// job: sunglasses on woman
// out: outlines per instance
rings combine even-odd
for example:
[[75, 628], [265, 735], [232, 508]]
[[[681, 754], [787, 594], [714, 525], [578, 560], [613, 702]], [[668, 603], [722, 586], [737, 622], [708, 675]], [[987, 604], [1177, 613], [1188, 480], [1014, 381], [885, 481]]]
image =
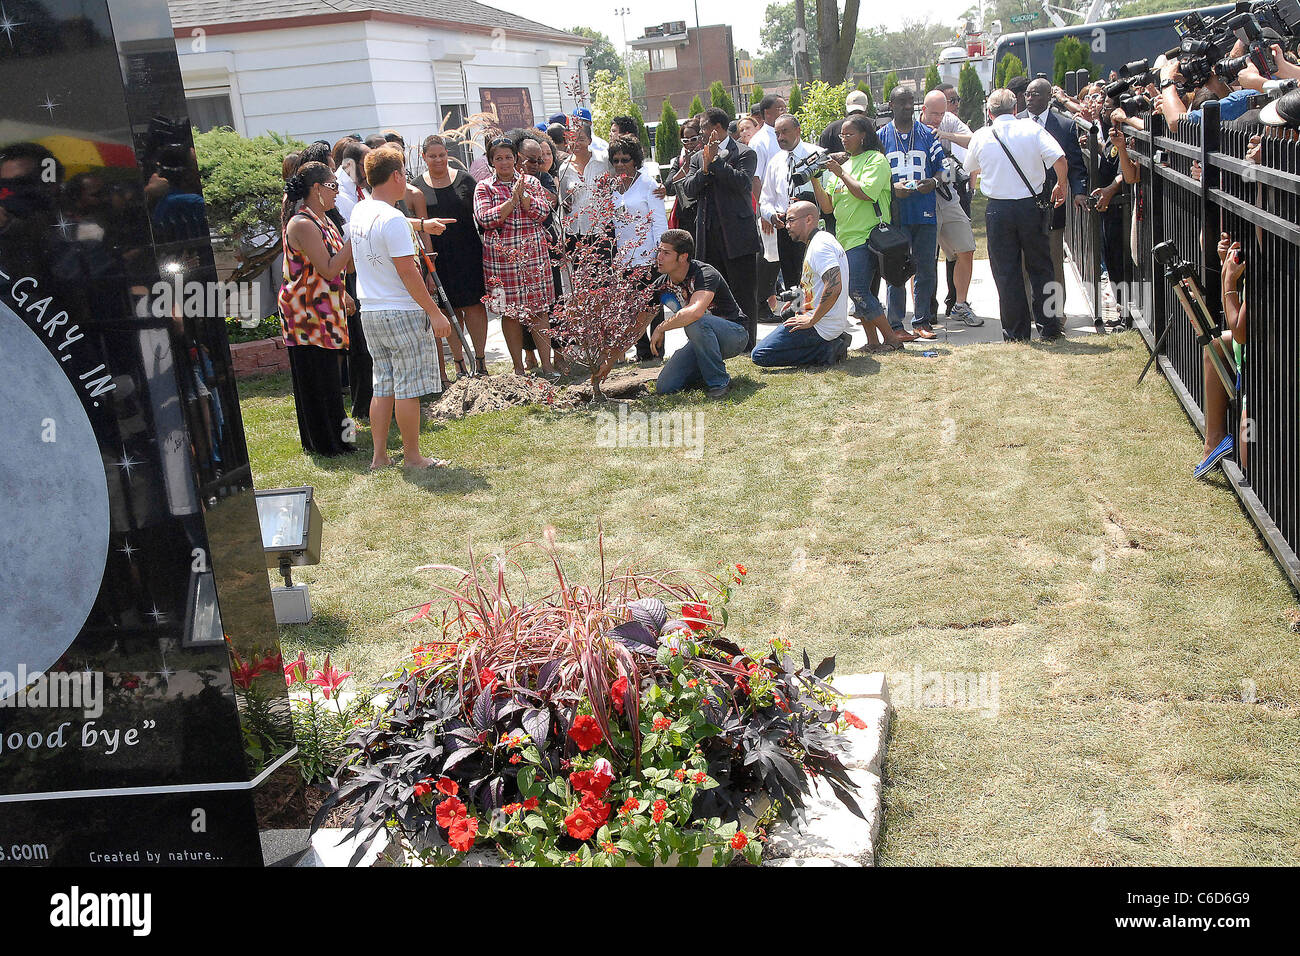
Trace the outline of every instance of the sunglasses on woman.
[[321, 186], [335, 192], [338, 192], [340, 188], [340, 184], [336, 181], [326, 181], [320, 183]]

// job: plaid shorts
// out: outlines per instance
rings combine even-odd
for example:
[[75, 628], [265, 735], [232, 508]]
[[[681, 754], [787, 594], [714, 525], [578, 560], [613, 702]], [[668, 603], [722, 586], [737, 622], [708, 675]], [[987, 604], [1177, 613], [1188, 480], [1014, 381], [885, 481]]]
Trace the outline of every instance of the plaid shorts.
[[417, 398], [441, 391], [441, 377], [436, 366], [438, 348], [426, 314], [420, 310], [380, 310], [362, 312], [362, 324], [367, 348], [373, 361], [373, 393], [376, 397]]

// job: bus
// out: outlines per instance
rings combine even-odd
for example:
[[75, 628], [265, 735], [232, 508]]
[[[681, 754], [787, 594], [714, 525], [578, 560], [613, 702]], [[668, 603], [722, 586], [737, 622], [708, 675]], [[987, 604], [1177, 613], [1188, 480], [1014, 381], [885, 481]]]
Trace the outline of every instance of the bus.
[[[1111, 70], [1119, 70], [1125, 63], [1145, 59], [1151, 60], [1177, 46], [1179, 41], [1174, 31], [1174, 23], [1194, 10], [1211, 19], [1234, 9], [1233, 3], [1123, 19], [1024, 32], [1005, 33], [998, 39], [995, 49], [994, 64], [1000, 63], [1004, 54], [1013, 53], [1024, 63], [1031, 78], [1041, 73], [1052, 79], [1054, 66], [1054, 50], [1057, 43], [1066, 36], [1076, 36], [1091, 52], [1091, 60], [1104, 80]], [[1026, 52], [1026, 35], [1029, 48]]]

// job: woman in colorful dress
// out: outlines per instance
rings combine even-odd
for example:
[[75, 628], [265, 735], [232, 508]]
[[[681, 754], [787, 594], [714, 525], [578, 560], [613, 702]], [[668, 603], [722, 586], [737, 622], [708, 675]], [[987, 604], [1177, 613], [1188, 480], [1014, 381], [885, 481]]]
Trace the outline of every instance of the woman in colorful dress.
[[286, 206], [282, 219], [284, 253], [281, 288], [278, 299], [284, 338], [288, 349], [301, 442], [305, 452], [333, 457], [354, 452], [354, 426], [344, 413], [341, 379], [341, 358], [348, 346], [347, 313], [356, 308], [344, 288], [343, 273], [352, 262], [352, 248], [327, 215], [334, 207], [339, 186], [334, 173], [323, 162], [304, 163], [286, 184]]
[[[545, 222], [552, 208], [552, 197], [535, 177], [517, 170], [518, 150], [508, 139], [499, 139], [489, 144], [487, 157], [493, 173], [475, 187], [474, 215], [483, 232], [485, 278], [493, 310], [502, 316], [502, 330], [517, 374], [524, 374], [523, 353], [523, 330], [525, 323], [546, 329], [555, 299]], [[552, 367], [549, 337], [535, 336], [542, 373], [551, 378], [557, 377]]]

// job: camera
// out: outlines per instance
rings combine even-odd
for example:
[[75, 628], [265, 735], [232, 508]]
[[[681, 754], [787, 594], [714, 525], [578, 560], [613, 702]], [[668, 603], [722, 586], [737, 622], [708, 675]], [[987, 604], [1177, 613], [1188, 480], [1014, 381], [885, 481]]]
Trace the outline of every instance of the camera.
[[813, 178], [820, 175], [827, 167], [827, 161], [833, 157], [842, 162], [846, 158], [844, 154], [833, 154], [821, 151], [811, 153], [803, 158], [796, 161], [790, 167], [790, 177], [792, 185], [797, 186], [807, 185]]
[[800, 285], [778, 292], [776, 296], [780, 304], [776, 312], [779, 319], [784, 320], [799, 314], [800, 306], [804, 304], [804, 291]]

